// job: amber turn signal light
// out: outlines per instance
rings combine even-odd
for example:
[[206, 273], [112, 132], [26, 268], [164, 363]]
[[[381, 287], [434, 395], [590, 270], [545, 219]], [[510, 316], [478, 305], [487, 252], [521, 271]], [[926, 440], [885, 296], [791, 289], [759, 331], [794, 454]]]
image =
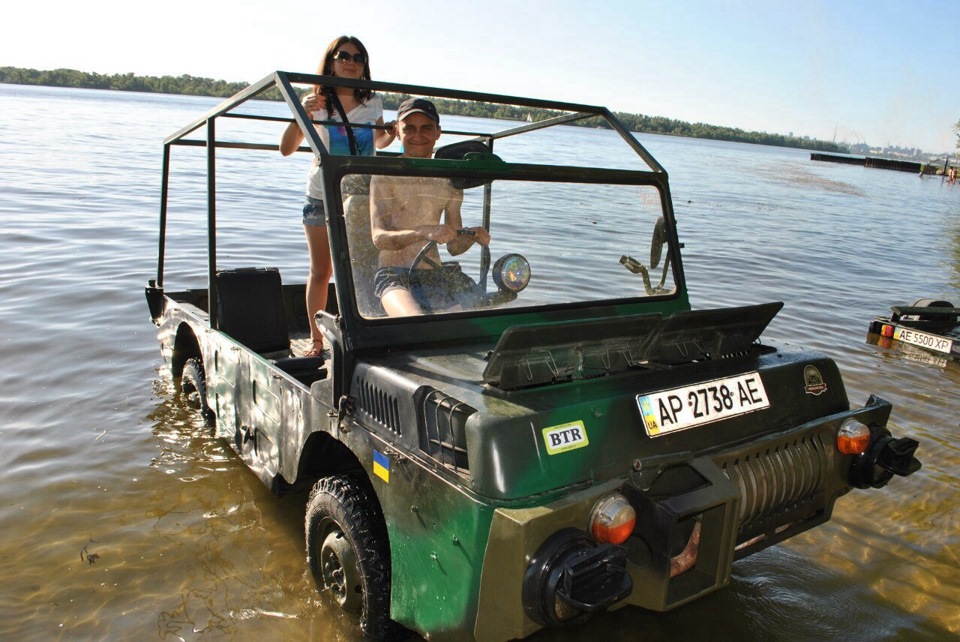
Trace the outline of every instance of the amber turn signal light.
[[853, 419], [847, 419], [841, 426], [837, 436], [837, 447], [840, 452], [847, 455], [859, 455], [864, 453], [868, 448], [870, 441], [870, 431], [867, 426]]
[[590, 531], [594, 539], [600, 543], [610, 543], [618, 545], [626, 541], [633, 531], [636, 523], [636, 512], [624, 496], [619, 493], [614, 493], [604, 497], [594, 506], [590, 519]]

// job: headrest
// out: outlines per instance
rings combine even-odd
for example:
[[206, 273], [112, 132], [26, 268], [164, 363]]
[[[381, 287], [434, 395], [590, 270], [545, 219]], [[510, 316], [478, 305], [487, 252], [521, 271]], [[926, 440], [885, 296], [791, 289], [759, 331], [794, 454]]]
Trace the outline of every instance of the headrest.
[[[478, 160], [499, 159], [492, 153], [489, 145], [477, 140], [467, 140], [440, 147], [435, 151], [434, 158], [446, 160]], [[450, 183], [457, 189], [466, 189], [479, 186], [490, 182], [486, 180], [473, 178], [453, 178]]]

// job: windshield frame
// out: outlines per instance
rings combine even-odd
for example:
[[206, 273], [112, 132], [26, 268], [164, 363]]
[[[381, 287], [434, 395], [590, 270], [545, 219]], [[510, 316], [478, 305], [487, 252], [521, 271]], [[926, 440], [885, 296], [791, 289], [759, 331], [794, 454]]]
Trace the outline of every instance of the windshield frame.
[[[542, 322], [564, 322], [616, 314], [668, 313], [689, 307], [673, 217], [669, 188], [665, 175], [642, 171], [500, 162], [496, 163], [378, 156], [371, 157], [330, 156], [324, 169], [324, 181], [327, 211], [333, 214], [328, 220], [341, 322], [349, 327], [358, 347], [384, 347], [423, 342], [421, 325], [430, 324], [430, 344], [448, 340], [467, 341], [495, 341], [507, 327]], [[649, 186], [659, 191], [667, 236], [666, 252], [670, 257], [670, 267], [674, 290], [670, 294], [613, 298], [516, 308], [488, 308], [409, 317], [365, 317], [359, 311], [353, 281], [354, 276], [341, 187], [343, 178], [355, 175], [376, 175], [445, 178], [468, 178], [498, 181], [634, 186]], [[636, 275], [638, 290], [642, 290], [641, 276]], [[646, 248], [635, 248], [639, 254]]]
[[[276, 145], [218, 138], [217, 122], [224, 118], [250, 119], [281, 124], [295, 122], [304, 133], [304, 144], [297, 151], [312, 153], [322, 165], [328, 212], [336, 212], [328, 224], [334, 261], [334, 274], [338, 282], [348, 283], [351, 276], [339, 183], [349, 173], [498, 178], [656, 186], [661, 197], [675, 292], [670, 296], [643, 297], [510, 310], [492, 310], [418, 318], [365, 319], [357, 313], [351, 286], [336, 288], [339, 311], [319, 313], [321, 325], [344, 337], [352, 349], [375, 349], [444, 342], [495, 341], [506, 327], [519, 324], [575, 320], [622, 314], [663, 313], [689, 309], [667, 172], [606, 107], [449, 89], [276, 71], [231, 97], [164, 139], [163, 149], [158, 260], [156, 277], [151, 288], [163, 291], [171, 149], [181, 146], [206, 148], [207, 196], [208, 311], [211, 328], [218, 325], [216, 202], [217, 148], [277, 151]], [[517, 125], [507, 122], [505, 130], [478, 132], [444, 130], [444, 134], [469, 137], [492, 144], [503, 139], [587, 119], [590, 124], [615, 131], [649, 170], [626, 170], [528, 163], [508, 163], [486, 167], [465, 161], [402, 158], [390, 153], [369, 157], [331, 156], [303, 107], [296, 86], [304, 89], [315, 85], [369, 89], [379, 92], [547, 110], [545, 119]], [[291, 111], [289, 117], [244, 113], [240, 106], [275, 89]], [[419, 326], [425, 322], [431, 324], [428, 337]]]

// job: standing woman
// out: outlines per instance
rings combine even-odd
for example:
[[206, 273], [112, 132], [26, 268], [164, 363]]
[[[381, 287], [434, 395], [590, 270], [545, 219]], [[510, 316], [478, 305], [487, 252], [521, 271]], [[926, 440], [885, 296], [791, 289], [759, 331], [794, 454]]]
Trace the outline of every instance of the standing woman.
[[[310, 258], [310, 269], [306, 287], [306, 300], [312, 344], [304, 356], [319, 356], [322, 350], [322, 338], [314, 320], [316, 313], [326, 307], [328, 287], [332, 274], [332, 262], [322, 199], [323, 191], [318, 159], [315, 158], [307, 179], [306, 202], [303, 208], [303, 222]], [[316, 85], [312, 93], [304, 97], [302, 103], [308, 115], [315, 120], [342, 120], [335, 105], [338, 99], [349, 123], [384, 125], [382, 100], [377, 94], [367, 89], [333, 88]], [[367, 50], [357, 37], [341, 36], [330, 43], [317, 70], [318, 75], [371, 80]], [[375, 148], [386, 148], [395, 138], [395, 130], [360, 128], [352, 128], [357, 153], [363, 155], [375, 155]], [[316, 126], [322, 141], [331, 154], [349, 155], [353, 152], [345, 126]], [[303, 133], [295, 121], [284, 130], [279, 148], [284, 157], [297, 150], [304, 138]]]

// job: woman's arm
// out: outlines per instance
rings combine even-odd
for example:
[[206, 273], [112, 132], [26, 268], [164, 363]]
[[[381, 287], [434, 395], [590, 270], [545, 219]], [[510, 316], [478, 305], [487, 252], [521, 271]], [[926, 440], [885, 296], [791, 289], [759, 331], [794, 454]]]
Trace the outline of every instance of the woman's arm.
[[[375, 130], [375, 144], [378, 149], [382, 149], [387, 147], [395, 140], [396, 136], [396, 121], [392, 121], [386, 124], [391, 128], [387, 130], [381, 129]], [[383, 127], [384, 123], [382, 116], [377, 119], [376, 124]]]
[[[295, 120], [288, 124], [283, 133], [279, 146], [280, 153], [284, 156], [288, 156], [293, 153], [298, 149], [300, 144], [304, 139], [304, 134]], [[321, 94], [309, 94], [303, 99], [302, 103], [309, 118], [313, 118], [313, 112], [326, 109], [326, 102], [324, 98]]]
[[294, 121], [287, 126], [282, 135], [279, 147], [280, 152], [284, 156], [288, 156], [297, 150], [304, 137], [303, 133], [298, 124]]

